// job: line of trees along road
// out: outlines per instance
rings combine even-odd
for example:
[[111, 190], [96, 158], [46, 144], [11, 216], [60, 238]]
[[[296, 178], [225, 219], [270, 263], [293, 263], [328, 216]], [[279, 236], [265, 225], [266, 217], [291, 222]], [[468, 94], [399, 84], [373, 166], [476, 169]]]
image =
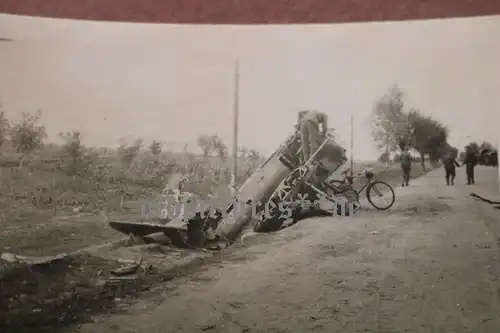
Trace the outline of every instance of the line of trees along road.
[[446, 153], [451, 152], [458, 156], [458, 150], [450, 145], [447, 141], [449, 132], [447, 127], [437, 120], [430, 116], [423, 114], [420, 110], [413, 108], [407, 110], [405, 106], [405, 94], [396, 84], [388, 92], [375, 102], [371, 116], [372, 130], [372, 136], [377, 145], [380, 150], [384, 151], [379, 159], [383, 161], [388, 158], [391, 153], [396, 151], [405, 147], [411, 148], [419, 153], [422, 166], [425, 169], [425, 157], [427, 156], [432, 164], [437, 163]]
[[447, 152], [452, 152], [455, 158], [462, 160], [465, 154], [465, 148], [469, 147], [473, 153], [479, 157], [479, 163], [485, 165], [498, 166], [498, 160], [497, 148], [486, 140], [480, 144], [471, 141], [459, 154], [459, 149], [451, 146], [447, 141], [449, 132], [446, 126], [432, 117], [424, 114], [419, 109], [405, 109], [405, 93], [397, 86], [393, 86], [388, 92], [375, 102], [371, 116], [372, 124], [372, 135], [374, 140], [383, 152], [379, 159], [382, 162], [388, 161], [392, 153], [407, 147], [419, 152], [421, 165], [425, 169], [425, 157], [427, 156], [432, 164], [437, 163]]
[[[493, 166], [498, 166], [498, 154], [497, 149], [494, 145], [487, 141], [483, 141], [480, 145], [476, 142], [471, 142], [465, 147], [468, 147], [472, 153], [478, 156], [478, 163], [482, 165]], [[465, 151], [460, 152], [458, 159], [462, 161], [465, 157]]]

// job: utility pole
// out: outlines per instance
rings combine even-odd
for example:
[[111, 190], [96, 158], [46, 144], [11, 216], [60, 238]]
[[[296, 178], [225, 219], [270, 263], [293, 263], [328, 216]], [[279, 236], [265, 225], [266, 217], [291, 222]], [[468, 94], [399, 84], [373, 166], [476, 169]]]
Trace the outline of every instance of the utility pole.
[[386, 153], [385, 168], [388, 168], [389, 166], [389, 157], [390, 159], [389, 152], [389, 133], [387, 130], [386, 137]]
[[495, 149], [497, 153], [497, 166], [498, 172], [499, 188], [499, 192], [500, 190], [500, 170], [498, 158], [498, 151], [500, 143], [500, 140], [496, 139], [498, 140], [496, 140]]
[[350, 128], [351, 126], [350, 146], [350, 164], [351, 176], [353, 176], [353, 159], [354, 141], [354, 111], [352, 111], [351, 116], [351, 121]]
[[238, 134], [239, 112], [239, 59], [236, 59], [235, 63], [234, 78], [234, 91], [233, 122], [233, 166], [231, 182], [231, 187], [234, 192], [236, 192], [236, 180], [238, 168]]
[[183, 168], [184, 166], [184, 172], [187, 172], [188, 166], [189, 165], [188, 150], [189, 143], [185, 143], [183, 147], [183, 159], [184, 163]]

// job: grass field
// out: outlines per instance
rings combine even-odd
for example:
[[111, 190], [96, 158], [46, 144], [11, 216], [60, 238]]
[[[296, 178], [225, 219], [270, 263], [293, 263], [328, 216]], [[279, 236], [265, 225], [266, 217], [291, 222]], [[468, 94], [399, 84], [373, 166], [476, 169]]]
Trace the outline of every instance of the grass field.
[[[181, 174], [187, 175], [188, 181], [184, 189], [203, 198], [211, 197], [222, 198], [229, 196], [230, 163], [212, 158], [207, 160], [196, 156], [180, 156], [173, 154], [164, 154], [156, 157], [146, 152], [140, 154], [126, 167], [118, 157], [91, 152], [83, 156], [78, 162], [76, 170], [70, 170], [70, 161], [64, 156], [59, 156], [54, 152], [42, 150], [33, 154], [25, 160], [22, 168], [17, 168], [20, 157], [15, 154], [0, 154], [0, 250], [28, 254], [48, 254], [60, 251], [68, 251], [120, 237], [117, 233], [105, 228], [105, 217], [109, 215], [118, 218], [139, 217], [142, 200], [156, 196], [174, 178]], [[241, 159], [240, 176], [239, 183], [258, 166], [258, 161]]]

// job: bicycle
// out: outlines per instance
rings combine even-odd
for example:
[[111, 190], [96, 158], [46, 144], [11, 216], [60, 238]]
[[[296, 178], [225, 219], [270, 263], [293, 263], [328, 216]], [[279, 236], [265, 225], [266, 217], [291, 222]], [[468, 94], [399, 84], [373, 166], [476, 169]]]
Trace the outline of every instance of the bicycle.
[[[387, 210], [392, 207], [395, 201], [395, 193], [393, 188], [386, 182], [375, 179], [375, 175], [372, 171], [366, 170], [354, 176], [348, 176], [348, 173], [351, 172], [351, 167], [341, 173], [345, 176], [343, 180], [328, 180], [324, 182], [326, 189], [326, 193], [330, 196], [341, 195], [345, 195], [357, 201], [361, 193], [366, 189], [366, 196], [369, 203], [377, 210]], [[383, 192], [387, 193], [390, 197], [389, 204], [385, 206], [379, 206], [374, 203], [372, 195], [375, 194], [381, 197], [385, 196]], [[359, 190], [355, 190], [352, 185], [353, 185], [354, 179], [366, 179], [366, 183]], [[386, 191], [381, 191], [382, 186], [386, 188]], [[351, 197], [355, 195], [355, 199]]]

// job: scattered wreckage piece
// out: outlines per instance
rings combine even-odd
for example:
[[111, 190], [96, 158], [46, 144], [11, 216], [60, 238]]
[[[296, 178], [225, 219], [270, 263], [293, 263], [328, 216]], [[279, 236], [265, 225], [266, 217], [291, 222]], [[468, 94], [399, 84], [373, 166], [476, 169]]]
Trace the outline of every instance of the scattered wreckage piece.
[[115, 276], [123, 276], [133, 274], [137, 272], [141, 266], [143, 261], [143, 257], [141, 256], [139, 260], [127, 265], [110, 271], [111, 274]]
[[470, 193], [470, 197], [471, 196], [473, 197], [489, 204], [496, 205], [500, 205], [500, 201], [491, 200], [482, 196], [479, 195], [475, 193]]
[[112, 220], [107, 224], [114, 229], [124, 234], [142, 237], [158, 233], [162, 233], [171, 241], [172, 245], [182, 248], [201, 248], [205, 245], [206, 235], [210, 233], [209, 228], [217, 222], [217, 215], [221, 215], [220, 209], [214, 214], [210, 214], [210, 210], [206, 210], [204, 214], [198, 213], [193, 217], [186, 221], [182, 218], [158, 218], [156, 222], [139, 222]]
[[500, 209], [500, 201], [496, 201], [494, 200], [488, 199], [484, 197], [474, 193], [471, 193], [470, 196], [480, 201], [485, 202], [491, 205], [494, 205], [495, 210], [496, 209]]
[[68, 254], [61, 254], [53, 256], [35, 257], [37, 256], [25, 256], [4, 252], [0, 257], [0, 258], [9, 263], [14, 263], [32, 265], [41, 265], [50, 264], [59, 261], [68, 257]]

